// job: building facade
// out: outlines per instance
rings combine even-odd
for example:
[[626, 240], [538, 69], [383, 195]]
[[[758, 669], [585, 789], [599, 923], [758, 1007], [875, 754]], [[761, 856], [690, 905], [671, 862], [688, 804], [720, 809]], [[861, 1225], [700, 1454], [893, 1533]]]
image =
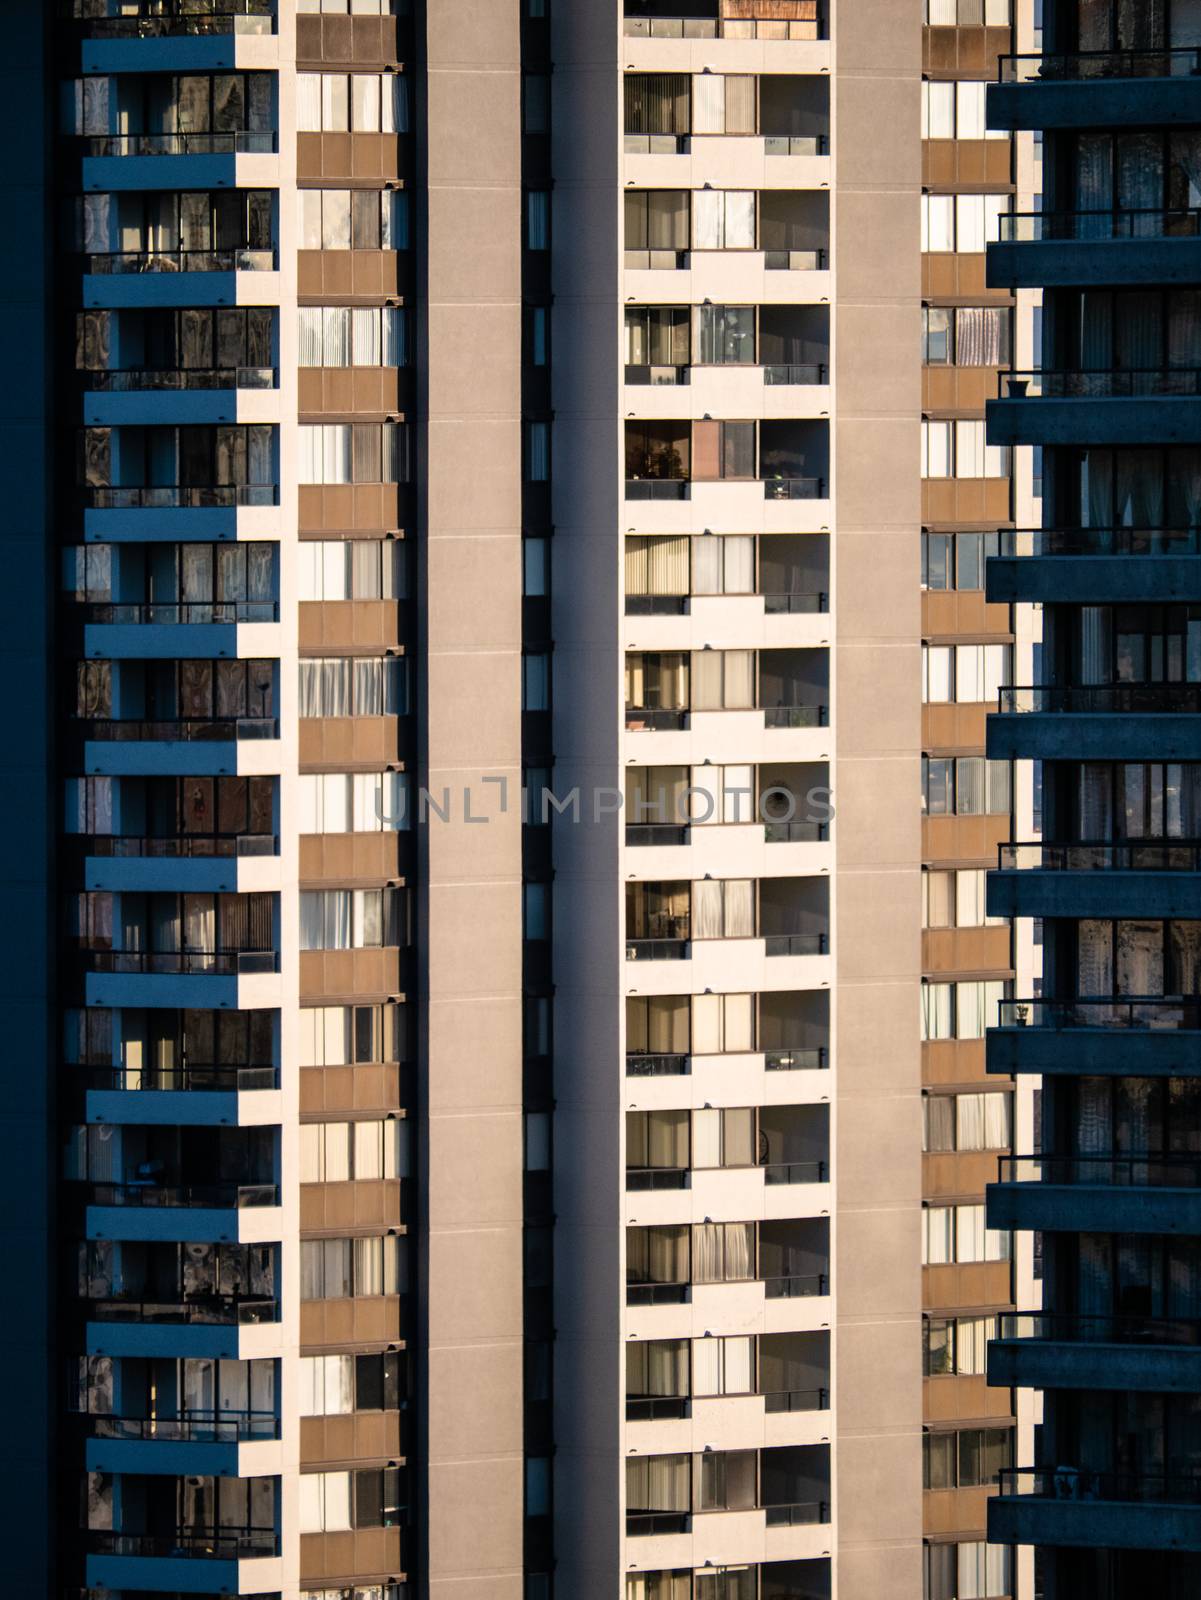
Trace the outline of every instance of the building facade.
[[983, 567], [1035, 525], [1034, 481], [983, 422], [999, 373], [1035, 359], [1028, 297], [985, 281], [983, 244], [1036, 174], [1031, 137], [985, 136], [984, 82], [1031, 17], [989, 0], [461, 0], [16, 0], [5, 80], [15, 157], [5, 172], [16, 382], [8, 388], [9, 657], [27, 692], [8, 777], [6, 1005], [35, 1064], [6, 1094], [25, 1206], [4, 1233], [32, 1315], [0, 1332], [22, 1373], [19, 1442], [0, 1469], [22, 1527], [17, 1593], [100, 1600], [241, 1594], [269, 1600], [846, 1600], [1012, 1600], [1031, 1577], [1000, 1521], [988, 1547], [985, 1504], [997, 1471], [1023, 1459], [1032, 1405], [984, 1382], [980, 1354], [998, 1316], [1031, 1306], [1030, 1251], [981, 1209], [996, 1157], [1033, 1147], [1029, 1067], [985, 1078], [982, 1030], [995, 1005], [1032, 990], [1036, 949], [982, 893], [997, 846], [1033, 836], [1035, 788], [984, 742], [984, 705], [1033, 662], [1021, 594], [983, 594]]
[[1042, 136], [1042, 203], [1004, 218], [987, 266], [990, 285], [1042, 291], [1041, 347], [1027, 370], [1009, 374], [987, 413], [992, 446], [1033, 445], [1041, 454], [1041, 518], [989, 567], [988, 602], [1041, 606], [1042, 638], [1032, 674], [1004, 687], [987, 732], [988, 754], [1031, 771], [1041, 813], [1041, 842], [1019, 832], [1002, 850], [988, 889], [989, 912], [1030, 919], [1041, 936], [1042, 983], [1007, 1000], [986, 1048], [990, 1073], [1020, 1082], [1041, 1074], [1041, 1109], [988, 1193], [988, 1224], [1031, 1234], [1041, 1245], [1041, 1297], [1003, 1321], [989, 1356], [989, 1383], [1043, 1391], [1041, 1428], [988, 1507], [991, 1538], [1033, 1547], [1046, 1599], [1192, 1593], [1201, 1571], [1201, 1522], [1197, 1508], [1197, 1219], [1192, 1211], [1199, 1135], [1194, 1067], [1197, 1018], [1196, 699], [1197, 477], [1201, 436], [1194, 312], [1201, 278], [1197, 239], [1200, 13], [1186, 1], [1139, 7], [1064, 1], [1043, 7], [1039, 47], [1006, 58], [988, 101], [992, 126]]

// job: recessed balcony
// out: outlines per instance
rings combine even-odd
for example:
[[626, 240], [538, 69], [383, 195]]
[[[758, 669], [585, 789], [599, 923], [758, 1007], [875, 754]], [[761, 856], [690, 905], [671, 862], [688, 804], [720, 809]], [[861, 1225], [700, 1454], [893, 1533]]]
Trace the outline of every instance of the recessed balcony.
[[[811, 42], [828, 37], [826, 7], [822, 0], [775, 0], [769, 5], [759, 0], [724, 0], [719, 9], [718, 0], [702, 0], [690, 7], [655, 0], [625, 0], [623, 31], [627, 37], [645, 39], [755, 39], [777, 41]], [[770, 11], [770, 16], [758, 15]]]
[[1116, 996], [1063, 1001], [1047, 998], [1002, 1000], [999, 1010], [999, 1025], [987, 1034], [987, 1063], [989, 1072], [1007, 1076], [1024, 1072], [1054, 1075], [1175, 1076], [1192, 1070], [1201, 1041], [1201, 1000], [1190, 997], [1138, 997]]
[[1004, 1387], [1158, 1392], [1195, 1391], [1201, 1386], [1201, 1324], [1196, 1319], [1034, 1312], [1001, 1315], [999, 1338], [990, 1343], [988, 1357], [989, 1384]]
[[1053, 370], [999, 373], [999, 398], [987, 405], [988, 439], [994, 445], [1035, 444], [1102, 444], [1117, 438], [1131, 444], [1195, 443], [1201, 440], [1201, 370], [1194, 368], [1127, 370]]
[[1136, 1475], [1087, 1470], [1069, 1465], [1055, 1468], [1008, 1468], [999, 1473], [999, 1494], [988, 1501], [988, 1536], [990, 1543], [1123, 1548], [1201, 1550], [1201, 1477]]
[[993, 759], [1095, 760], [1134, 761], [1144, 760], [1201, 761], [1201, 684], [1184, 682], [1160, 683], [1119, 683], [1100, 685], [1004, 686], [1000, 692], [1000, 714], [988, 717], [986, 736], [987, 756]]
[[773, 1220], [693, 1224], [682, 1223], [627, 1227], [627, 1279], [626, 1300], [627, 1306], [681, 1305], [729, 1286], [761, 1285], [764, 1299], [800, 1300], [829, 1295], [829, 1224], [825, 1218], [794, 1218]]
[[990, 1228], [1061, 1232], [1190, 1234], [1201, 1232], [1201, 1161], [1196, 1157], [1153, 1153], [1088, 1155], [1014, 1155], [999, 1158], [999, 1181], [987, 1189], [987, 1218]]
[[1000, 219], [1000, 239], [987, 250], [987, 281], [990, 288], [1045, 287], [1077, 287], [1081, 284], [1192, 284], [1201, 276], [1201, 209], [1148, 209], [1090, 210], [1003, 214]]
[[1196, 914], [1198, 907], [1195, 879], [1184, 877], [1201, 871], [1201, 841], [1182, 839], [1135, 840], [1058, 843], [1045, 841], [1003, 844], [999, 852], [999, 872], [989, 874], [987, 891], [988, 911], [992, 916], [1063, 918], [1122, 917], [1185, 918]]
[[1136, 128], [1194, 124], [1196, 117], [1196, 81], [1201, 72], [1201, 50], [1191, 45], [1172, 48], [1005, 55], [999, 61], [998, 83], [988, 88], [987, 113], [990, 128], [1013, 130], [1043, 130], [1108, 127]]
[[[275, 26], [276, 0], [70, 0], [65, 13], [79, 24], [85, 38], [96, 40], [146, 40], [177, 37], [202, 37], [232, 35], [271, 35]], [[223, 64], [233, 64], [228, 57], [223, 57]]]

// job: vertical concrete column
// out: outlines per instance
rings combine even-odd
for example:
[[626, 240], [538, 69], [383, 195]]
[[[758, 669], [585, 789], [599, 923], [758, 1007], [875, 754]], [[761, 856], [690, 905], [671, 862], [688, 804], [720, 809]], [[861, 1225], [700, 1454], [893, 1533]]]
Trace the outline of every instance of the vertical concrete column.
[[[426, 1421], [428, 1437], [428, 1592], [461, 1600], [519, 1600], [522, 1589], [523, 1530], [522, 1277], [522, 900], [519, 796], [521, 765], [521, 285], [520, 0], [431, 0], [425, 22], [426, 92], [427, 266], [423, 348], [425, 419], [420, 456], [424, 658], [417, 673], [423, 705], [421, 779], [438, 802], [449, 791], [449, 821], [431, 813], [421, 867], [420, 935], [425, 989], [422, 1053]], [[507, 779], [507, 811], [498, 785], [484, 778]]]
[[921, 1155], [919, 1003], [921, 916], [920, 891], [920, 161], [921, 6], [918, 0], [866, 0], [834, 9], [835, 78], [832, 147], [834, 159], [834, 594], [837, 623], [834, 671], [836, 845], [835, 918], [836, 1221], [833, 1283], [837, 1304], [835, 1359], [838, 1593], [905, 1600], [921, 1592]]

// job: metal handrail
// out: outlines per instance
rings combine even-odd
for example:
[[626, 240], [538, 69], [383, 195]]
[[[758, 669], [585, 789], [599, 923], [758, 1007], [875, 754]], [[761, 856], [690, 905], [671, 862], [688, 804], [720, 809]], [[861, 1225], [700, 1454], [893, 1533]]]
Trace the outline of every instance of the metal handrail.
[[818, 1160], [779, 1163], [773, 1162], [761, 1163], [766, 1183], [770, 1185], [789, 1184], [824, 1183], [829, 1181], [827, 1162]]
[[830, 1396], [827, 1388], [815, 1388], [803, 1390], [760, 1391], [765, 1401], [765, 1409], [767, 1413], [822, 1411], [829, 1409]]
[[196, 718], [165, 720], [144, 720], [136, 718], [80, 718], [75, 725], [85, 739], [107, 742], [134, 742], [143, 741], [222, 742], [249, 739], [275, 739], [279, 737], [279, 724], [276, 718], [237, 717], [233, 718]]
[[170, 952], [84, 949], [76, 949], [75, 955], [84, 969], [99, 973], [120, 974], [230, 975], [264, 973], [273, 973], [279, 970], [279, 952], [274, 950], [172, 951]]
[[1128, 1314], [1099, 1314], [1035, 1312], [1002, 1313], [999, 1317], [999, 1339], [1004, 1340], [1050, 1341], [1178, 1346], [1201, 1346], [1201, 1318], [1163, 1318], [1132, 1316]]
[[762, 1278], [766, 1298], [804, 1298], [826, 1296], [829, 1292], [829, 1283], [828, 1274], [781, 1275]]
[[1059, 843], [1043, 841], [1001, 843], [998, 847], [998, 868], [1005, 872], [1034, 870], [1077, 872], [1102, 871], [1201, 871], [1201, 840], [1161, 839]]
[[827, 493], [826, 480], [820, 477], [798, 476], [781, 476], [762, 478], [765, 498], [771, 500], [824, 499]]
[[996, 1477], [1002, 1497], [1020, 1496], [1083, 1501], [1197, 1504], [1201, 1499], [1201, 1474], [1133, 1474], [1083, 1468], [1066, 1464], [1048, 1468], [1021, 1467], [1001, 1468]]
[[1201, 683], [1185, 682], [1117, 683], [1104, 685], [1002, 686], [999, 692], [999, 711], [1005, 715], [1018, 715], [1034, 713], [1095, 713], [1196, 714], [1201, 712]]
[[686, 960], [691, 953], [690, 939], [685, 938], [655, 938], [625, 939], [625, 954], [627, 960]]
[[691, 1173], [687, 1165], [680, 1167], [636, 1167], [627, 1165], [625, 1172], [625, 1187], [627, 1191], [670, 1190], [681, 1190], [690, 1187]]
[[89, 1206], [180, 1209], [247, 1209], [279, 1205], [279, 1187], [273, 1183], [243, 1184], [234, 1183], [178, 1186], [160, 1185], [153, 1182], [94, 1182], [79, 1179], [80, 1186], [86, 1190], [86, 1202]]
[[1198, 75], [1201, 71], [1201, 49], [1194, 47], [1171, 47], [1158, 49], [1129, 49], [1069, 52], [1010, 54], [999, 57], [998, 81], [1006, 85], [1038, 82], [1069, 82], [1117, 78], [1156, 78]]
[[1154, 239], [1201, 236], [1201, 207], [1151, 207], [1114, 210], [1092, 209], [1071, 211], [1009, 212], [1001, 214], [999, 221], [999, 241], [1003, 243], [1048, 241], [1099, 242], [1126, 239]]
[[255, 1325], [278, 1321], [279, 1304], [277, 1300], [258, 1296], [220, 1295], [197, 1296], [177, 1301], [147, 1300], [135, 1294], [102, 1297], [86, 1301], [88, 1316], [98, 1321], [194, 1325]]
[[1003, 1028], [1065, 1029], [1088, 1028], [1176, 1032], [1201, 1030], [1201, 998], [1186, 996], [1163, 996], [1141, 997], [1116, 995], [1063, 1001], [1039, 998], [1018, 998], [1002, 1000], [999, 1005], [999, 1025]]
[[765, 613], [770, 614], [823, 614], [829, 611], [829, 597], [825, 591], [774, 593], [762, 591]]
[[272, 367], [235, 366], [219, 368], [165, 368], [87, 369], [80, 374], [86, 390], [98, 393], [157, 392], [164, 391], [205, 391], [238, 389], [269, 390], [278, 387], [278, 371]]
[[279, 854], [279, 839], [274, 834], [233, 834], [152, 836], [92, 835], [72, 835], [70, 839], [82, 855], [108, 859], [205, 859], [273, 856]]
[[783, 935], [764, 935], [765, 957], [824, 955], [828, 953], [828, 940], [826, 934], [781, 934]]
[[116, 275], [169, 272], [206, 272], [277, 271], [277, 255], [274, 248], [265, 249], [246, 246], [215, 250], [179, 250], [155, 249], [128, 251], [84, 251], [85, 272], [97, 275]]
[[192, 485], [129, 486], [123, 485], [89, 485], [83, 490], [86, 503], [98, 509], [196, 509], [247, 506], [274, 506], [278, 504], [279, 485]]
[[243, 1439], [279, 1437], [280, 1419], [274, 1412], [245, 1410], [237, 1412], [202, 1410], [186, 1410], [178, 1416], [135, 1417], [95, 1412], [76, 1412], [92, 1437], [125, 1440], [169, 1442], [236, 1442]]
[[823, 1069], [829, 1066], [827, 1047], [821, 1046], [777, 1051], [769, 1050], [765, 1052], [765, 1070], [774, 1071]]
[[1089, 399], [1161, 397], [1197, 397], [1201, 392], [1201, 368], [1182, 367], [1178, 368], [1110, 369], [1044, 369], [1025, 371], [1004, 371], [997, 373], [999, 399]]
[[824, 705], [808, 705], [806, 706], [780, 706], [763, 708], [765, 728], [793, 728], [824, 727], [828, 726], [828, 708]]
[[1109, 529], [1089, 528], [1018, 530], [1011, 536], [1019, 549], [1029, 540], [1031, 555], [1049, 558], [1064, 556], [1124, 554], [1145, 555], [1201, 554], [1201, 527], [1174, 529], [1141, 529], [1118, 527]]
[[245, 622], [274, 622], [279, 620], [278, 601], [241, 600], [237, 601], [178, 602], [84, 602], [79, 607], [85, 622], [98, 625], [124, 625], [145, 624], [175, 626], [226, 625]]
[[68, 1063], [63, 1070], [83, 1075], [91, 1088], [124, 1092], [195, 1092], [199, 1091], [252, 1092], [277, 1089], [280, 1084], [279, 1068], [272, 1064], [214, 1065], [189, 1063], [172, 1067], [149, 1065], [139, 1067], [93, 1066]]
[[83, 25], [90, 37], [97, 39], [137, 37], [142, 38], [239, 33], [267, 34], [272, 32], [275, 15], [275, 0], [142, 0], [135, 5], [129, 0], [66, 0], [61, 7], [62, 15]]
[[1109, 1187], [1196, 1189], [1201, 1186], [1201, 1154], [1147, 1153], [1123, 1153], [1114, 1154], [1026, 1155], [1006, 1155], [998, 1158], [999, 1181], [1003, 1184], [1046, 1183], [1056, 1185], [1095, 1185]]
[[106, 1530], [86, 1530], [85, 1535], [88, 1549], [95, 1553], [123, 1556], [235, 1560], [246, 1558], [273, 1557], [279, 1554], [280, 1542], [278, 1533], [265, 1530], [233, 1530], [226, 1528], [205, 1528], [192, 1525], [171, 1532], [132, 1534]]
[[274, 154], [278, 148], [276, 131], [233, 130], [221, 132], [187, 132], [80, 135], [84, 155], [88, 157], [169, 156], [250, 153]]
[[638, 1053], [626, 1053], [626, 1076], [669, 1076], [688, 1075], [690, 1071], [690, 1056], [686, 1054]]

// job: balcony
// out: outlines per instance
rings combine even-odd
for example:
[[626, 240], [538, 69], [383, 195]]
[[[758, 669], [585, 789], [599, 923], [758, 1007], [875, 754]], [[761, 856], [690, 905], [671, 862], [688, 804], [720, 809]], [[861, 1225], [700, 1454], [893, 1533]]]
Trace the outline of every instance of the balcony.
[[1180, 875], [1201, 872], [1201, 841], [1181, 839], [1138, 840], [1067, 843], [1038, 842], [1002, 844], [999, 854], [999, 873], [989, 875], [987, 899], [989, 915], [1058, 918], [1127, 917], [1184, 918], [1197, 914], [1196, 885]]
[[280, 1305], [278, 1300], [257, 1295], [187, 1295], [177, 1299], [145, 1298], [135, 1290], [125, 1294], [114, 1294], [107, 1297], [81, 1301], [89, 1321], [106, 1324], [119, 1323], [135, 1326], [173, 1327], [208, 1327], [223, 1328], [272, 1324], [279, 1321]]
[[275, 1412], [257, 1411], [204, 1411], [188, 1410], [177, 1416], [131, 1417], [102, 1413], [75, 1413], [86, 1436], [93, 1439], [171, 1443], [234, 1443], [255, 1439], [279, 1439], [281, 1422]]
[[1108, 127], [1121, 128], [1191, 124], [1196, 116], [1196, 81], [1201, 72], [1201, 50], [1191, 47], [1152, 50], [1114, 50], [1068, 53], [1004, 55], [999, 61], [999, 82], [989, 87], [987, 105], [989, 127], [1010, 130], [1043, 130]]
[[85, 506], [98, 510], [147, 510], [152, 511], [222, 509], [238, 507], [273, 507], [279, 504], [279, 486], [270, 484], [215, 485], [118, 485], [90, 486], [83, 491]]
[[274, 154], [277, 150], [277, 134], [265, 131], [238, 130], [227, 132], [122, 133], [80, 136], [79, 143], [84, 159], [100, 159], [134, 157], [178, 157], [246, 154]]
[[1019, 531], [1013, 536], [1017, 549], [1031, 552], [1025, 555], [990, 557], [985, 568], [987, 600], [1002, 604], [1032, 602], [1051, 604], [1123, 603], [1136, 593], [1142, 600], [1163, 602], [1187, 599], [1201, 591], [1201, 533], [1199, 529], [1064, 528], [1060, 529]]
[[1158, 1154], [1006, 1156], [999, 1159], [999, 1182], [987, 1189], [987, 1222], [991, 1228], [1069, 1232], [1193, 1234], [1201, 1231], [1201, 1157]]
[[1201, 760], [1201, 684], [1175, 682], [1169, 683], [1125, 683], [1105, 685], [1005, 686], [1000, 691], [1000, 715], [988, 717], [986, 737], [987, 756], [994, 759], [1097, 760], [1131, 761], [1148, 760], [1189, 761]]
[[1125, 443], [1192, 443], [1201, 441], [1201, 372], [1198, 368], [1086, 371], [1074, 370], [1000, 373], [999, 399], [987, 405], [988, 437], [991, 444], [1098, 444], [1120, 439]]
[[[62, 13], [80, 24], [80, 32], [90, 40], [141, 40], [166, 38], [241, 35], [271, 35], [275, 25], [275, 0], [67, 0]], [[231, 65], [233, 60], [225, 55], [221, 63]]]
[[1201, 1475], [1172, 1477], [1095, 1472], [1069, 1466], [1056, 1468], [1009, 1468], [999, 1472], [999, 1494], [988, 1501], [988, 1539], [993, 1543], [1114, 1548], [1201, 1550]]
[[1002, 1314], [999, 1339], [990, 1343], [988, 1357], [989, 1383], [1001, 1387], [1135, 1391], [1161, 1393], [1201, 1389], [1201, 1324], [1196, 1319], [1038, 1313]]
[[1078, 287], [1081, 283], [1113, 285], [1155, 283], [1166, 285], [1195, 282], [1201, 274], [1201, 210], [1148, 208], [1113, 211], [1069, 211], [1005, 214], [1000, 219], [1000, 241], [989, 246], [987, 254], [987, 281], [990, 288], [1043, 287]]
[[1192, 1073], [1201, 1041], [1201, 1000], [1188, 997], [1112, 997], [1077, 1000], [1017, 999], [1000, 1002], [1000, 1026], [990, 1030], [986, 1040], [988, 1072], [1008, 1076], [1023, 1072], [1059, 1075], [1170, 1076]]
[[691, 1059], [688, 1054], [665, 1054], [628, 1052], [626, 1056], [626, 1076], [631, 1077], [671, 1077], [689, 1075]]
[[255, 1593], [281, 1589], [280, 1539], [274, 1531], [237, 1530], [189, 1525], [155, 1533], [88, 1530], [82, 1536], [86, 1553], [86, 1582], [89, 1588], [122, 1591], [198, 1592]]
[[270, 973], [279, 972], [279, 952], [275, 950], [153, 951], [115, 949], [81, 949], [76, 952], [76, 959], [83, 970], [96, 973], [125, 974], [209, 975], [224, 976]]
[[[626, 0], [623, 29], [625, 35], [632, 38], [669, 40], [716, 39], [810, 42], [828, 38], [826, 7], [822, 0], [776, 0], [770, 5], [758, 0], [722, 0], [720, 8], [716, 0], [694, 5], [688, 15], [667, 15], [672, 7], [645, 0]], [[768, 10], [773, 14], [769, 17], [757, 15]]]

